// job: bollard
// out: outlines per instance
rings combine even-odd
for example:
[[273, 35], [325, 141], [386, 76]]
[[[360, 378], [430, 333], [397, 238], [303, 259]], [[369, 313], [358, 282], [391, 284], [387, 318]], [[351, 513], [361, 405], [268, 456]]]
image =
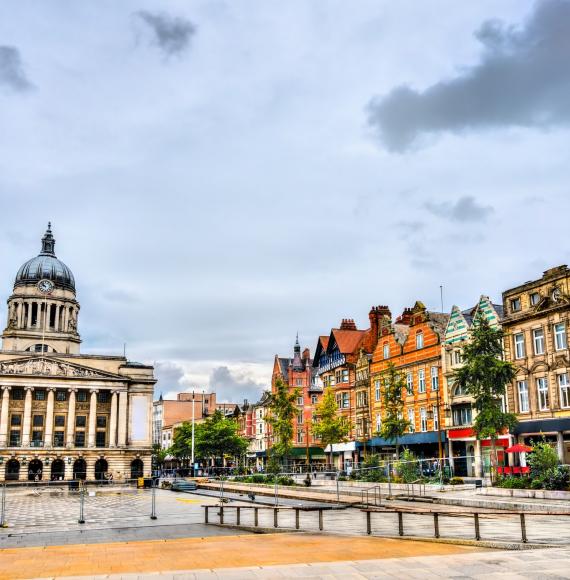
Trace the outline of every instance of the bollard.
[[403, 518], [403, 512], [399, 511], [398, 514], [398, 519], [399, 535], [402, 536], [404, 535]]
[[278, 489], [277, 476], [275, 476], [274, 493], [274, 502], [275, 506], [277, 506], [279, 505], [278, 500]]
[[205, 524], [208, 524], [209, 522], [209, 506], [204, 506], [205, 512]]
[[526, 525], [524, 513], [520, 513], [521, 530], [522, 540], [523, 543], [527, 543]]
[[340, 503], [339, 483], [339, 472], [337, 472], [336, 485], [337, 502]]
[[296, 508], [295, 511], [295, 528], [298, 529], [300, 528], [300, 510]]
[[323, 510], [321, 509], [319, 509], [319, 530], [322, 531], [323, 529]]
[[371, 513], [372, 512], [368, 511], [366, 513], [366, 521], [367, 531], [367, 535], [371, 535]]
[[151, 513], [150, 518], [151, 520], [155, 520], [157, 519], [156, 510], [156, 486], [154, 480], [153, 482], [151, 494]]
[[6, 485], [5, 483], [2, 487], [1, 507], [0, 522], [0, 527], [4, 528], [7, 527], [6, 516], [5, 518], [6, 498]]
[[388, 460], [388, 474], [387, 472], [388, 480], [388, 494], [391, 498], [392, 495], [391, 484], [391, 470], [390, 463]]
[[239, 526], [241, 521], [240, 512], [241, 510], [239, 506], [238, 506], [236, 510], [236, 525], [238, 525]]
[[434, 532], [435, 538], [439, 538], [440, 537], [439, 526], [439, 514], [436, 512], [433, 513], [434, 519]]
[[277, 528], [278, 526], [278, 508], [274, 508], [274, 527]]
[[220, 524], [224, 524], [224, 509], [223, 504], [221, 504], [219, 510], [219, 518]]
[[474, 512], [475, 537], [477, 541], [481, 540], [480, 531], [479, 518], [479, 514]]
[[79, 524], [83, 524], [85, 523], [84, 514], [84, 487], [82, 487], [79, 494], [80, 500], [80, 513], [78, 522]]
[[254, 526], [257, 527], [258, 527], [259, 523], [259, 508], [255, 507], [254, 510]]

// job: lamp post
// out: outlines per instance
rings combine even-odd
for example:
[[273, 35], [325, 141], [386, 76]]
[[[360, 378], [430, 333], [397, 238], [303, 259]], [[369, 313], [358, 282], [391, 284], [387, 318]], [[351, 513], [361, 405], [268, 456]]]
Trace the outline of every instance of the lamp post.
[[[443, 452], [441, 432], [440, 402], [440, 391], [439, 384], [436, 393], [436, 404], [437, 414], [438, 430], [437, 428], [438, 436], [438, 457], [441, 464], [443, 457]], [[426, 414], [428, 418], [434, 420], [436, 416], [433, 409], [428, 409]]]
[[191, 461], [192, 475], [194, 478], [195, 472], [194, 474], [195, 446], [195, 395], [193, 390], [192, 395], [192, 421], [191, 444]]

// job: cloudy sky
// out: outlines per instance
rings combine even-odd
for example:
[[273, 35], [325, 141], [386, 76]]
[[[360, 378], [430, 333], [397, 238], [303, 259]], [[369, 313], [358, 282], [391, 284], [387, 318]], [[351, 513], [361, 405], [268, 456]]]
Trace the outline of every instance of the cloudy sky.
[[47, 221], [52, 220], [58, 256], [74, 270], [81, 304], [80, 328], [86, 352], [120, 353], [126, 341], [128, 358], [157, 363], [158, 392], [214, 387], [223, 399], [255, 399], [268, 383], [274, 353], [289, 354], [297, 329], [302, 343], [313, 349], [317, 338], [348, 316], [365, 328], [371, 304], [389, 304], [394, 314], [418, 299], [439, 310], [439, 286], [444, 285], [444, 307], [473, 305], [482, 292], [498, 300], [502, 290], [540, 275], [545, 268], [570, 261], [566, 235], [570, 205], [570, 0], [457, 0], [341, 1], [330, 0], [252, 1], [4, 0], [0, 5], [0, 270], [2, 310], [18, 266], [36, 253]]

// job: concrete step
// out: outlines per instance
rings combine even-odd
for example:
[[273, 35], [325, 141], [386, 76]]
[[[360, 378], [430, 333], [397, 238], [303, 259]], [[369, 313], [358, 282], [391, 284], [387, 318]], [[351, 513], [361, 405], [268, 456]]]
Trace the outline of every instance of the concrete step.
[[445, 505], [462, 506], [472, 508], [481, 508], [493, 510], [500, 510], [522, 512], [520, 511], [531, 512], [541, 512], [553, 514], [556, 513], [570, 513], [570, 506], [550, 503], [538, 503], [522, 502], [514, 500], [494, 500], [479, 498], [460, 498], [438, 497], [433, 499], [433, 503]]

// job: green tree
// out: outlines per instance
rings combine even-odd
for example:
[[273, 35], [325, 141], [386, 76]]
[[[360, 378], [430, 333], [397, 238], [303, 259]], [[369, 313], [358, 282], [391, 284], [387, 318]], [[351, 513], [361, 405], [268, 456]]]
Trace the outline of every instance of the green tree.
[[312, 423], [311, 430], [314, 436], [320, 438], [321, 442], [325, 447], [330, 444], [331, 448], [329, 461], [332, 465], [332, 444], [345, 442], [351, 428], [350, 421], [345, 417], [339, 414], [334, 391], [329, 387], [324, 392], [322, 400], [317, 406], [315, 410], [317, 420]]
[[514, 365], [502, 359], [503, 353], [502, 345], [503, 333], [501, 329], [492, 328], [484, 316], [478, 315], [474, 321], [470, 334], [470, 340], [463, 348], [462, 354], [463, 360], [463, 366], [457, 370], [454, 376], [457, 387], [462, 389], [474, 399], [473, 405], [478, 413], [472, 425], [478, 439], [491, 438], [492, 456], [492, 468], [496, 467], [497, 462], [496, 441], [500, 434], [513, 429], [517, 423], [516, 415], [502, 411], [502, 399], [506, 394], [507, 385], [511, 383], [515, 376], [516, 372]]
[[156, 468], [160, 468], [164, 463], [166, 459], [170, 452], [170, 449], [165, 449], [159, 444], [153, 444], [152, 459], [154, 464]]
[[274, 442], [271, 447], [271, 456], [281, 461], [285, 459], [290, 455], [293, 445], [293, 420], [298, 412], [296, 404], [297, 398], [300, 394], [300, 390], [296, 388], [290, 391], [288, 385], [280, 379], [276, 379], [275, 387], [269, 398], [269, 414], [266, 421], [271, 425]]
[[[237, 421], [226, 417], [217, 409], [212, 415], [203, 422], [195, 424], [195, 458], [206, 460], [211, 458], [215, 459], [222, 459], [226, 456], [239, 457], [244, 454], [248, 446], [248, 441], [238, 433], [239, 427]], [[176, 430], [171, 451], [177, 458], [191, 458], [192, 427], [191, 422], [185, 422]]]
[[396, 368], [393, 363], [389, 363], [387, 368], [382, 375], [384, 387], [382, 395], [384, 410], [381, 427], [379, 432], [380, 436], [388, 441], [394, 441], [396, 448], [396, 456], [399, 457], [399, 441], [411, 424], [403, 416], [405, 399], [403, 394], [406, 387], [405, 380], [403, 376]]

